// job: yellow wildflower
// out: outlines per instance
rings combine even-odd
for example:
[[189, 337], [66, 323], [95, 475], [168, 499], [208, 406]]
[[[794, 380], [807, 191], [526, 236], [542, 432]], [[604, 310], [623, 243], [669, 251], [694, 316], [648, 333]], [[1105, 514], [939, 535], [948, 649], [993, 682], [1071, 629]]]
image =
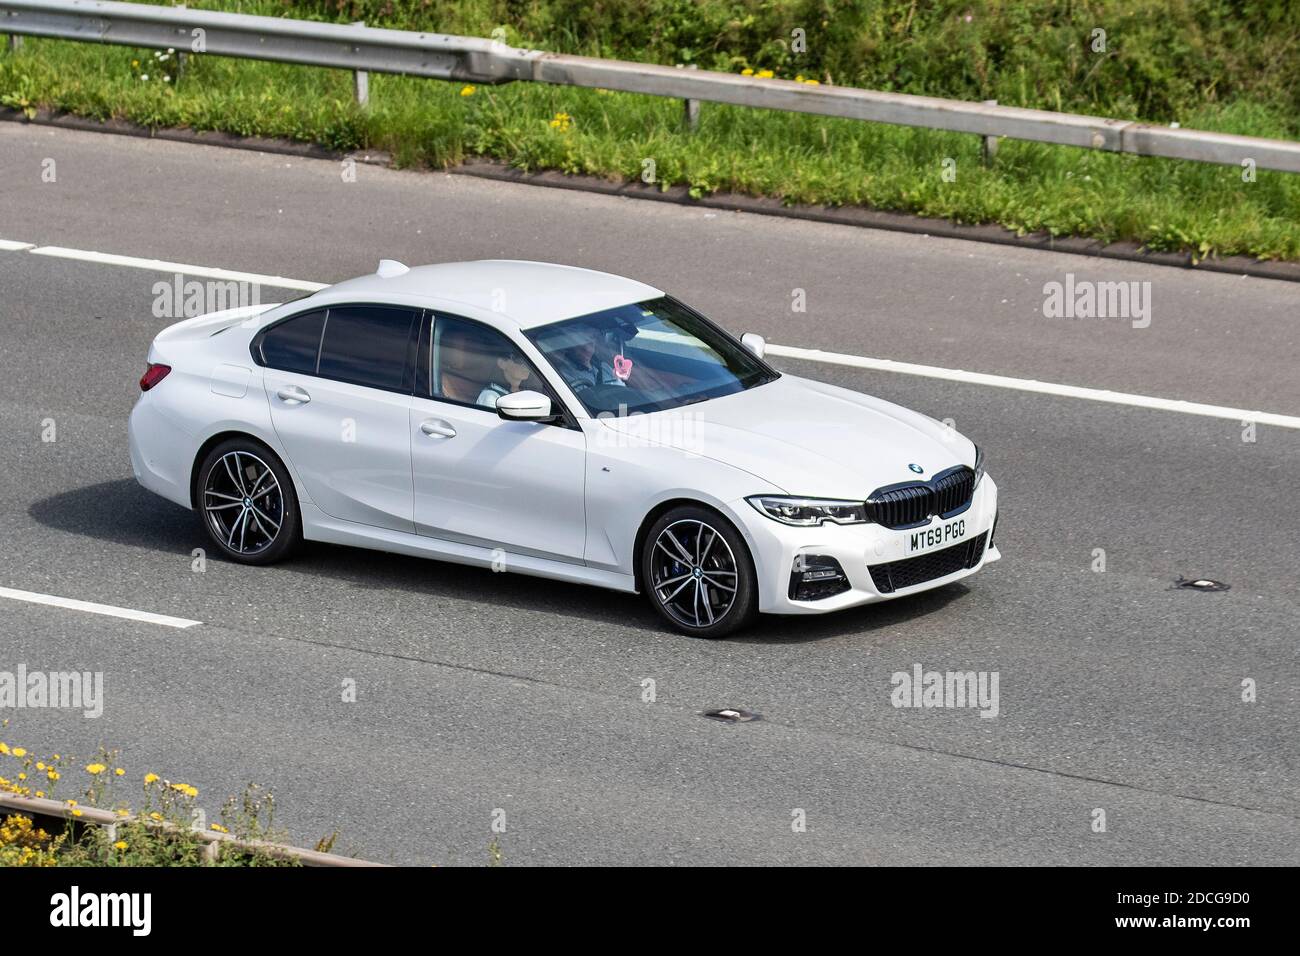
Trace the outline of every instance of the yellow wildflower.
[[86, 766], [86, 771], [94, 776], [102, 773], [107, 769], [105, 765], [101, 763], [93, 763]]
[[465, 85], [460, 91], [460, 96], [465, 97], [472, 96], [476, 91], [476, 87], [473, 85]]

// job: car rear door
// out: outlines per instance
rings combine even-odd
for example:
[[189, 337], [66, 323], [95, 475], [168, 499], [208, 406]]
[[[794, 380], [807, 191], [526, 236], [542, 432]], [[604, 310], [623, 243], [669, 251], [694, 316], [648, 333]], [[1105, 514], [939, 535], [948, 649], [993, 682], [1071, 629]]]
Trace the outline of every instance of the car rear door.
[[415, 341], [421, 310], [387, 305], [348, 304], [301, 314], [264, 330], [253, 343], [266, 367], [265, 382], [274, 428], [313, 503], [329, 517], [407, 533], [414, 530], [409, 425]]

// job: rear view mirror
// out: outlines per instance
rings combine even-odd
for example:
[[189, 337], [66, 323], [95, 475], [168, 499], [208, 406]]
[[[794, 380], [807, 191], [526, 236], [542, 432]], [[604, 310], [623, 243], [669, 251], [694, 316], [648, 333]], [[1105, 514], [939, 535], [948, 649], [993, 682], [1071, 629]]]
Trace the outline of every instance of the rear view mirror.
[[765, 353], [765, 341], [764, 337], [756, 333], [749, 332], [742, 335], [740, 341], [742, 346], [756, 357], [763, 360]]
[[550, 397], [536, 391], [526, 390], [500, 396], [497, 400], [495, 408], [500, 418], [513, 421], [532, 421], [536, 422], [547, 421], [554, 417]]

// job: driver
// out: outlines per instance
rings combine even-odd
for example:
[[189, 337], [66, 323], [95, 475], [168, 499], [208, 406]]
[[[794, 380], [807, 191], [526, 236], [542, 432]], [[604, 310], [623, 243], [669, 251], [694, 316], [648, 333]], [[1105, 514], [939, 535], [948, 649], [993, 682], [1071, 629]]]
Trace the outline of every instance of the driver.
[[575, 391], [598, 385], [612, 385], [625, 386], [626, 382], [617, 375], [612, 364], [597, 356], [594, 329], [590, 337], [578, 344], [560, 352], [556, 356], [562, 366], [561, 371], [569, 384]]

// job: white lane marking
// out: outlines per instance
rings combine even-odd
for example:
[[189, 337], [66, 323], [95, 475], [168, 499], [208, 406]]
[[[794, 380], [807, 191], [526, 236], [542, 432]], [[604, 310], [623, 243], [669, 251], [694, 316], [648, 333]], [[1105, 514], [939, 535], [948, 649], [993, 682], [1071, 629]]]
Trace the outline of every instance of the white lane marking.
[[21, 251], [34, 248], [34, 244], [10, 240], [0, 240], [0, 251]]
[[[774, 344], [767, 344], [767, 351], [774, 355], [822, 363], [898, 373], [1136, 407], [1296, 429], [1300, 429], [1300, 417], [1099, 389], [938, 367]], [[32, 253], [92, 262], [223, 279], [231, 279], [306, 291], [318, 291], [328, 284], [154, 260], [49, 246], [33, 247], [27, 243], [0, 240], [0, 249], [27, 250]]]
[[0, 587], [0, 597], [21, 601], [75, 610], [181, 629], [192, 627], [203, 622], [132, 609], [66, 598], [40, 593]]
[[162, 260], [141, 258], [54, 246], [42, 246], [28, 249], [31, 254], [156, 271], [215, 279], [236, 281], [311, 292], [326, 288], [327, 284], [274, 276], [193, 265]]
[[1300, 430], [1300, 417], [1127, 393], [923, 365], [794, 347], [768, 344], [765, 349], [770, 354], [809, 361], [932, 378], [1130, 406], [1269, 425]]

